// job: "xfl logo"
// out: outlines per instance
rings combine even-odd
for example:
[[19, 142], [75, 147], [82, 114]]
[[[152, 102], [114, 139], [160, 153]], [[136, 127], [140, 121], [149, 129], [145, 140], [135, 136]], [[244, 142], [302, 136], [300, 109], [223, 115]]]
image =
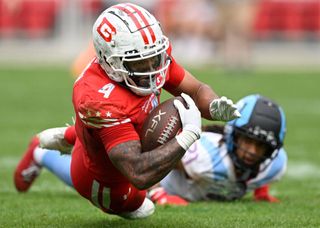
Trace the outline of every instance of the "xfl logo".
[[166, 112], [161, 112], [161, 108], [158, 113], [158, 114], [153, 117], [151, 125], [147, 130], [145, 134], [145, 137], [147, 137], [148, 133], [153, 133], [155, 130], [157, 126], [161, 120], [161, 116], [166, 114]]
[[104, 17], [100, 25], [98, 26], [97, 31], [103, 38], [106, 42], [110, 42], [112, 38], [112, 35], [116, 34], [116, 30], [114, 26], [105, 18]]

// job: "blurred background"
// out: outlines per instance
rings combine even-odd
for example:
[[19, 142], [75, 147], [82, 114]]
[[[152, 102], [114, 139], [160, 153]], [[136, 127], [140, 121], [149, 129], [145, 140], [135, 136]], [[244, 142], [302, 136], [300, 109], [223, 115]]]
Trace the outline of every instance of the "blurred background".
[[[314, 67], [320, 65], [320, 0], [168, 0], [130, 1], [139, 4], [153, 13], [160, 21], [165, 33], [172, 41], [174, 55], [178, 61], [195, 67], [204, 64], [215, 64], [232, 69], [247, 68], [253, 66], [293, 66]], [[80, 52], [86, 48], [90, 39], [93, 22], [102, 10], [115, 3], [127, 1], [83, 0], [0, 0], [0, 64], [19, 63], [61, 64], [70, 65]]]
[[[195, 211], [191, 206], [181, 213], [181, 209], [159, 208], [164, 213], [158, 213], [155, 218], [163, 228], [163, 221], [187, 221], [186, 224], [204, 226], [203, 219], [210, 218], [221, 227], [268, 227], [320, 227], [319, 207], [320, 203], [320, 154], [319, 150], [320, 108], [320, 0], [136, 0], [131, 2], [141, 5], [153, 13], [159, 20], [165, 33], [171, 40], [175, 59], [202, 81], [213, 87], [218, 94], [227, 96], [235, 101], [248, 94], [259, 93], [273, 99], [283, 107], [287, 117], [287, 134], [284, 147], [288, 152], [288, 170], [283, 180], [271, 186], [271, 193], [283, 202], [278, 205], [255, 204], [248, 198], [238, 204], [217, 204], [207, 212], [209, 206], [201, 203]], [[92, 25], [97, 16], [108, 6], [125, 1], [79, 0], [0, 0], [0, 203], [0, 227], [43, 227], [84, 227], [105, 227], [105, 220], [110, 218], [89, 206], [77, 196], [75, 192], [66, 187], [47, 171], [43, 172], [28, 194], [17, 194], [13, 185], [12, 176], [16, 166], [31, 137], [47, 128], [62, 126], [66, 123], [72, 124], [73, 109], [71, 99], [74, 79], [87, 63], [94, 53], [90, 45]], [[146, 220], [134, 227], [153, 227]], [[164, 92], [163, 100], [170, 96]], [[118, 227], [122, 224], [116, 224], [109, 227]], [[190, 214], [198, 216], [185, 216]]]

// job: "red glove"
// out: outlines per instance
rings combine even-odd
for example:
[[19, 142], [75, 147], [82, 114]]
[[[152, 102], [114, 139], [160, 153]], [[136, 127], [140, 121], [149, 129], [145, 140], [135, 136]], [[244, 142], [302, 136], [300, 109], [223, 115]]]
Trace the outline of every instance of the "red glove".
[[266, 201], [272, 203], [276, 203], [280, 202], [280, 200], [274, 197], [269, 194], [269, 186], [267, 185], [265, 185], [259, 188], [255, 189], [254, 194], [254, 200], [257, 201]]
[[154, 189], [152, 189], [149, 193], [149, 195], [152, 201], [157, 204], [160, 205], [171, 205], [180, 206], [184, 206], [188, 205], [188, 202], [182, 198], [176, 195], [169, 195], [162, 187], [158, 187]]

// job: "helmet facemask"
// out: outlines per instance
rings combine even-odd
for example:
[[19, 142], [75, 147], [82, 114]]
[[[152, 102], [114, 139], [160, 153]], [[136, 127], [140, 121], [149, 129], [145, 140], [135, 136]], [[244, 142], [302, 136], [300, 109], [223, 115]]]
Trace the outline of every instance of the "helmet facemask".
[[[262, 139], [254, 136], [250, 134], [247, 134], [242, 131], [238, 129], [235, 129], [233, 140], [233, 146], [234, 150], [233, 152], [244, 168], [252, 168], [258, 166], [265, 161], [271, 157], [276, 148]], [[251, 151], [243, 146], [241, 145], [240, 141], [244, 141], [248, 143], [254, 143], [257, 147], [255, 151]], [[240, 151], [242, 156], [239, 155]], [[236, 151], [239, 150], [238, 152]]]
[[146, 58], [138, 60], [134, 60], [126, 58], [123, 63], [124, 67], [128, 70], [128, 76], [124, 77], [124, 81], [129, 88], [136, 90], [136, 92], [149, 94], [151, 92], [157, 94], [159, 89], [162, 87], [165, 82], [166, 74], [168, 68], [170, 63], [170, 59], [166, 52], [162, 52], [162, 53]]
[[165, 82], [167, 70], [171, 62], [170, 56], [166, 52], [169, 46], [168, 38], [167, 40], [166, 36], [163, 41], [165, 43], [158, 48], [154, 50], [150, 50], [140, 53], [138, 51], [134, 50], [126, 52], [124, 55], [112, 55], [105, 59], [107, 63], [108, 63], [112, 70], [111, 74], [121, 75], [121, 79], [125, 82], [125, 85], [138, 95], [143, 96], [148, 95], [152, 93], [159, 94], [159, 89], [161, 89]]

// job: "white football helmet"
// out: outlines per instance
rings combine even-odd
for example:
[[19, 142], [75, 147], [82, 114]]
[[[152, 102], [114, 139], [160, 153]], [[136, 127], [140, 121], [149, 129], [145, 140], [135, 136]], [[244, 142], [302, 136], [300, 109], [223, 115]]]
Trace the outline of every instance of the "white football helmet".
[[126, 86], [138, 95], [143, 96], [153, 93], [158, 93], [158, 90], [165, 84], [166, 73], [171, 61], [166, 52], [169, 46], [168, 38], [164, 36], [158, 21], [146, 10], [136, 5], [129, 3], [123, 3], [111, 7], [105, 10], [97, 19], [93, 27], [93, 42], [100, 65], [111, 79], [117, 82], [124, 82]]

